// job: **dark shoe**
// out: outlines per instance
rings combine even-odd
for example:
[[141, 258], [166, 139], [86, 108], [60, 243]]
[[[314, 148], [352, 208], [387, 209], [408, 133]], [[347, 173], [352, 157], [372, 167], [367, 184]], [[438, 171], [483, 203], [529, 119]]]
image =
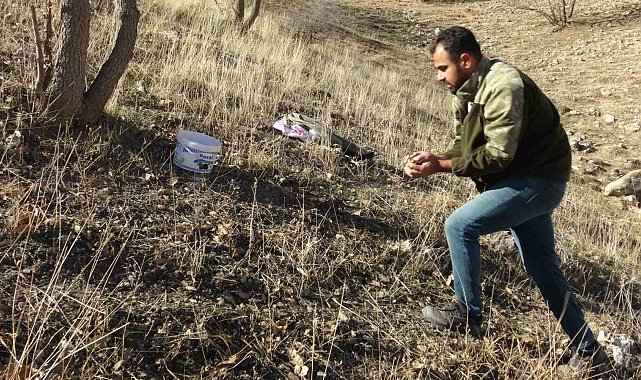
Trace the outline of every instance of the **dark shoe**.
[[558, 372], [574, 379], [604, 380], [613, 378], [614, 374], [612, 364], [606, 352], [598, 343], [591, 352], [580, 352], [578, 349], [567, 364], [558, 367]]
[[482, 321], [482, 317], [480, 316], [469, 314], [466, 309], [463, 309], [456, 304], [449, 307], [442, 308], [438, 308], [431, 306], [427, 306], [422, 309], [422, 314], [425, 320], [438, 327], [458, 331], [469, 330], [474, 333], [480, 332]]

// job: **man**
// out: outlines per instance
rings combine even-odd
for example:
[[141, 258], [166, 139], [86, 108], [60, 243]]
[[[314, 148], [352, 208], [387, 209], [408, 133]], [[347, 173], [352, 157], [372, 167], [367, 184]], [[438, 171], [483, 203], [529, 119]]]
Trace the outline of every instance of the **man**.
[[431, 52], [438, 79], [455, 95], [453, 99], [456, 135], [453, 147], [445, 153], [413, 152], [406, 160], [404, 172], [412, 178], [425, 177], [442, 171], [473, 179], [481, 193], [458, 209], [445, 221], [445, 231], [451, 255], [455, 291], [458, 301], [455, 306], [443, 308], [428, 306], [421, 310], [425, 319], [435, 325], [452, 329], [467, 328], [473, 330], [481, 326], [482, 316], [479, 236], [509, 229], [519, 250], [523, 264], [577, 350], [570, 364], [575, 367], [597, 368], [606, 366], [607, 355], [597, 344], [593, 333], [586, 324], [582, 310], [558, 266], [551, 215], [562, 199], [571, 169], [571, 151], [566, 134], [561, 126], [557, 110], [531, 79], [515, 68], [500, 61], [485, 59], [472, 32], [464, 27], [450, 27], [439, 32], [432, 46]]

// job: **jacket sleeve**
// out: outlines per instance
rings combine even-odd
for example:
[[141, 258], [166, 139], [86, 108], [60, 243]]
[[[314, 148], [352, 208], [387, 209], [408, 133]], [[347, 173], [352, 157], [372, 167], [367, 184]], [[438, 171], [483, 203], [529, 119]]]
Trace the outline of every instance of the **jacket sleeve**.
[[[515, 155], [522, 129], [524, 100], [524, 85], [517, 70], [513, 69], [509, 71], [501, 73], [500, 78], [494, 81], [494, 86], [488, 89], [486, 99], [481, 99], [481, 103], [473, 105], [480, 108], [475, 112], [481, 112], [485, 123], [483, 129], [485, 143], [473, 149], [470, 154], [452, 159], [453, 171], [456, 175], [470, 177], [479, 177], [500, 172], [506, 169], [510, 164]], [[490, 75], [485, 80], [491, 80]]]
[[447, 158], [451, 159], [455, 157], [459, 157], [462, 155], [461, 142], [461, 131], [462, 123], [461, 116], [459, 111], [460, 103], [457, 97], [455, 95], [452, 100], [451, 106], [451, 110], [454, 116], [455, 137], [454, 138], [453, 146], [447, 151], [444, 154]]

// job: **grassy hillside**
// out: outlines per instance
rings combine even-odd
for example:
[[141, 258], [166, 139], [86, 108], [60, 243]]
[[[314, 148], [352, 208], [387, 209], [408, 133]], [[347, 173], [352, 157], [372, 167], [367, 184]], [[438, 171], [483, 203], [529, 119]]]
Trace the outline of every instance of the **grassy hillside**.
[[[0, 4], [7, 27], [0, 29], [0, 122], [5, 136], [22, 130], [27, 149], [1, 149], [0, 170], [0, 370], [6, 378], [88, 378], [159, 379], [163, 378], [462, 379], [557, 379], [553, 366], [564, 360], [568, 342], [520, 265], [518, 255], [502, 233], [483, 238], [487, 331], [480, 339], [435, 331], [419, 319], [422, 305], [453, 299], [449, 283], [449, 258], [441, 226], [446, 216], [475, 192], [469, 182], [445, 175], [413, 182], [401, 176], [401, 157], [416, 149], [445, 150], [452, 137], [445, 90], [433, 86], [432, 72], [416, 64], [429, 57], [390, 47], [381, 61], [379, 38], [359, 24], [336, 40], [333, 31], [345, 9], [337, 2], [269, 4], [251, 33], [241, 39], [229, 24], [230, 14], [221, 1], [140, 0], [142, 16], [136, 54], [109, 108], [109, 115], [91, 128], [46, 127], [32, 108], [35, 59], [27, 1]], [[640, 338], [640, 228], [627, 211], [614, 208], [589, 186], [575, 177], [563, 204], [555, 214], [560, 258], [594, 328]], [[372, 163], [352, 162], [330, 146], [302, 143], [274, 134], [270, 126], [281, 113], [299, 111], [334, 127], [337, 132], [377, 152]], [[170, 164], [176, 130], [182, 128], [208, 133], [222, 140], [224, 153], [211, 175], [200, 182]], [[94, 14], [89, 68], [95, 74], [108, 49], [116, 20], [108, 8]], [[641, 376], [637, 360], [617, 378], [632, 379]]]

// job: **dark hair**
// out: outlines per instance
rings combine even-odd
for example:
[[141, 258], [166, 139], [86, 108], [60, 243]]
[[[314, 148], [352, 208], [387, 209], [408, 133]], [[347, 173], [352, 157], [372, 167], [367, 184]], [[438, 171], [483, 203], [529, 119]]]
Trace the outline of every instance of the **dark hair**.
[[443, 48], [453, 59], [458, 61], [460, 54], [467, 53], [477, 59], [481, 59], [481, 52], [480, 47], [473, 33], [469, 29], [459, 26], [453, 26], [439, 31], [431, 46], [430, 51], [433, 56], [436, 48], [439, 43]]

